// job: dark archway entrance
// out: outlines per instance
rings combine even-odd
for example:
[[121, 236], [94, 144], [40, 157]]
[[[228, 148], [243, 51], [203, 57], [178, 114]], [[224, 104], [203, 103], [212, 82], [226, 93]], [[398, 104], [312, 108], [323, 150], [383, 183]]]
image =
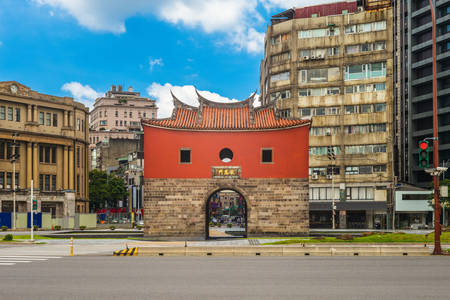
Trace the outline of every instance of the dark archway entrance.
[[247, 204], [244, 196], [240, 193], [232, 189], [222, 189], [214, 192], [207, 200], [205, 212], [206, 215], [205, 220], [205, 235], [206, 239], [219, 238], [238, 238], [247, 237]]

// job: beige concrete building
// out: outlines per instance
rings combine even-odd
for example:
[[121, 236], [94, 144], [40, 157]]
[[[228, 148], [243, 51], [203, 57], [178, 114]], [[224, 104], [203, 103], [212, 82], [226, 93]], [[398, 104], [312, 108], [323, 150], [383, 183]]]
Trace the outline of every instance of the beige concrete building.
[[[110, 139], [124, 139], [137, 140], [136, 133], [142, 132], [141, 123], [141, 118], [154, 119], [157, 117], [157, 109], [155, 101], [145, 97], [141, 97], [139, 92], [134, 92], [131, 86], [125, 92], [121, 86], [112, 85], [111, 90], [105, 93], [105, 97], [97, 98], [93, 109], [90, 113], [90, 143], [92, 168], [97, 168], [97, 162], [101, 155], [97, 150], [96, 144], [100, 142], [108, 143]], [[103, 163], [101, 167], [105, 169], [110, 166]], [[129, 154], [127, 153], [113, 159]]]
[[[31, 180], [33, 180], [34, 192], [35, 197], [38, 201], [38, 212], [44, 212], [51, 213], [52, 217], [69, 219], [74, 217], [76, 212], [89, 212], [88, 169], [88, 146], [89, 134], [87, 129], [88, 119], [88, 110], [83, 104], [76, 102], [71, 98], [48, 95], [37, 92], [24, 85], [14, 81], [0, 82], [0, 211], [5, 212], [13, 212], [13, 186], [16, 185], [16, 212], [30, 212], [30, 198]], [[15, 165], [11, 162], [15, 151], [16, 155]], [[73, 219], [65, 225], [73, 224]]]
[[390, 225], [391, 203], [391, 188], [393, 181], [393, 40], [392, 8], [388, 7], [377, 7], [375, 11], [359, 5], [360, 1], [346, 1], [309, 7], [292, 9], [272, 17], [272, 24], [267, 29], [265, 43], [265, 55], [261, 65], [261, 78], [262, 104], [277, 101], [278, 114], [284, 117], [312, 118], [309, 143], [310, 149], [310, 227], [332, 227], [332, 204], [334, 192], [336, 228], [385, 228]]

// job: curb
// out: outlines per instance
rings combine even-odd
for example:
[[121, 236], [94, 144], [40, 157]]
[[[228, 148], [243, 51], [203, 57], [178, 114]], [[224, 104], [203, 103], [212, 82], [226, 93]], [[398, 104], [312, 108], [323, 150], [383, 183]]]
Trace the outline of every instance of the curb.
[[382, 247], [378, 246], [354, 247], [341, 247], [337, 246], [323, 247], [282, 247], [260, 246], [242, 246], [238, 247], [228, 246], [214, 247], [145, 247], [133, 248], [117, 251], [112, 255], [119, 256], [222, 256], [220, 257], [229, 256], [431, 256], [430, 248], [395, 246], [388, 246]]

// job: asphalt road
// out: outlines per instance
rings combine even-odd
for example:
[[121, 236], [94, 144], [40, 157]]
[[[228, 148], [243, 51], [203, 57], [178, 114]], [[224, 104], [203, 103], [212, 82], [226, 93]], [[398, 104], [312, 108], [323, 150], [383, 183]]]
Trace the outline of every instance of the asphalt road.
[[241, 257], [227, 258], [205, 257], [130, 257], [80, 256], [78, 257], [65, 257], [0, 266], [0, 299], [174, 299], [345, 299], [448, 299], [450, 288], [448, 283], [449, 257], [301, 257], [294, 258], [278, 257]]

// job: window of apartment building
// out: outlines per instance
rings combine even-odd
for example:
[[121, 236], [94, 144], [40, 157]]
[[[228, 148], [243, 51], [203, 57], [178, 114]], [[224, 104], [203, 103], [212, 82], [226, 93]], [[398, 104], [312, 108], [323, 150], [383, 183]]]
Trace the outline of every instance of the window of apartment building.
[[304, 30], [298, 31], [298, 38], [300, 39], [311, 38], [322, 37], [331, 36], [335, 36], [339, 35], [339, 28], [329, 27], [330, 28], [316, 29]]
[[40, 163], [47, 163], [56, 164], [56, 147], [52, 146], [40, 146], [39, 149], [39, 159]]
[[1, 141], [0, 142], [0, 159], [5, 159], [5, 142]]
[[143, 115], [144, 118], [146, 118], [146, 112], [144, 112]]
[[140, 119], [142, 115], [140, 111], [138, 112], [138, 116]]
[[104, 116], [107, 117], [107, 111], [105, 109], [104, 114]]
[[309, 168], [309, 175], [315, 174], [318, 175], [323, 176], [327, 175], [327, 167], [311, 167], [313, 168]]
[[78, 117], [76, 121], [77, 132], [78, 131], [82, 130], [81, 129], [81, 121]]
[[344, 29], [345, 34], [363, 33], [368, 32], [374, 31], [385, 30], [386, 28], [386, 21], [381, 21], [377, 22], [360, 24], [356, 24], [350, 25], [345, 26], [345, 31]]
[[53, 115], [53, 126], [56, 127], [58, 126], [58, 116], [55, 112]]
[[282, 109], [284, 110], [279, 110], [280, 117], [285, 118], [289, 118], [290, 116], [290, 109]]
[[318, 69], [300, 70], [299, 73], [299, 81], [303, 83], [311, 83], [326, 82], [339, 80], [339, 76], [340, 72], [338, 67], [334, 67], [332, 68]]
[[123, 126], [123, 122], [124, 121], [120, 120], [120, 126]]
[[45, 125], [47, 126], [51, 126], [51, 113], [46, 113], [46, 121]]
[[363, 154], [382, 153], [386, 153], [386, 144], [376, 144], [372, 145], [346, 145], [345, 148], [345, 154]]
[[118, 126], [118, 122], [119, 124], [118, 120], [115, 120], [115, 125]]
[[107, 120], [100, 120], [99, 124], [102, 125], [106, 126], [107, 124]]
[[115, 113], [115, 117], [118, 117], [118, 111], [116, 109]]
[[372, 187], [346, 187], [346, 199], [349, 200], [373, 200], [374, 198], [374, 188]]
[[298, 95], [299, 97], [308, 96], [319, 96], [332, 95], [336, 95], [340, 93], [340, 88], [338, 87], [325, 87], [323, 88], [307, 88], [299, 89], [298, 91]]
[[291, 98], [291, 95], [290, 90], [283, 90], [285, 91], [276, 92], [271, 94], [270, 97], [271, 101], [273, 101], [277, 99], [287, 99]]
[[127, 121], [125, 119], [124, 123], [124, 126], [127, 126]]
[[368, 166], [346, 166], [345, 173], [347, 175], [369, 174], [371, 174], [375, 172], [385, 172], [386, 170], [386, 166], [384, 165], [376, 165], [374, 166], [370, 165]]
[[39, 112], [39, 123], [40, 125], [44, 125], [44, 112]]
[[191, 149], [180, 149], [180, 163], [185, 164], [190, 164], [191, 162]]
[[5, 187], [5, 172], [0, 172], [0, 189], [4, 189]]
[[347, 134], [362, 134], [378, 132], [386, 132], [386, 124], [384, 123], [379, 124], [356, 125], [346, 126], [344, 128], [344, 132]]
[[80, 175], [77, 175], [76, 180], [76, 190], [77, 194], [80, 194], [80, 189], [81, 191], [80, 186]]
[[315, 108], [299, 108], [299, 110], [300, 116], [304, 117], [313, 116], [334, 115], [338, 115], [340, 112], [340, 107], [319, 107]]
[[271, 40], [271, 44], [274, 45], [278, 44], [282, 42], [286, 42], [286, 41], [290, 40], [291, 35], [289, 34], [291, 33], [284, 33], [272, 37]]
[[386, 103], [378, 103], [374, 105], [374, 108], [375, 112], [382, 112], [386, 111]]
[[357, 65], [345, 66], [344, 76], [345, 80], [354, 80], [371, 78], [380, 77], [386, 76], [386, 62], [379, 62], [375, 63]]
[[39, 187], [41, 191], [55, 191], [56, 189], [56, 175], [44, 174], [39, 174]]
[[309, 199], [312, 200], [330, 200], [330, 202], [333, 198], [333, 189], [334, 191], [334, 199], [336, 200], [340, 199], [339, 192], [340, 192], [338, 187], [333, 188], [329, 187], [314, 187], [309, 189]]
[[7, 172], [6, 175], [6, 188], [9, 189], [12, 187], [12, 174], [11, 172]]
[[290, 52], [285, 52], [283, 53], [271, 56], [271, 60], [272, 64], [280, 63], [281, 62], [288, 61], [290, 58]]
[[323, 58], [326, 56], [331, 56], [338, 55], [339, 53], [339, 48], [335, 47], [330, 47], [332, 48], [328, 48], [308, 49], [303, 49], [299, 50], [299, 57], [302, 59], [308, 59]]
[[0, 106], [0, 120], [5, 120], [6, 118], [6, 110], [5, 106]]
[[124, 117], [126, 118], [128, 114], [127, 115], [127, 111], [124, 111]]
[[311, 127], [310, 132], [311, 136], [327, 136], [336, 135], [339, 131], [339, 127], [335, 126], [333, 127]]
[[272, 163], [273, 161], [273, 150], [268, 148], [263, 149], [265, 148], [261, 149], [261, 163]]
[[386, 89], [386, 84], [384, 83], [375, 83], [373, 84], [366, 84], [347, 86], [345, 88], [345, 93], [348, 94], [359, 93], [368, 92], [372, 92], [385, 91]]
[[152, 119], [155, 119], [156, 117], [156, 115], [153, 111], [152, 115]]
[[271, 82], [285, 81], [289, 81], [290, 79], [290, 72], [285, 72], [281, 73], [275, 74], [271, 76]]
[[132, 112], [130, 110], [129, 114], [129, 118], [132, 118]]
[[8, 107], [8, 121], [13, 121], [13, 109], [12, 107]]
[[82, 118], [81, 123], [81, 128], [82, 132], [85, 132], [85, 122]]
[[[328, 146], [321, 146], [317, 147], [310, 147], [310, 154], [313, 155], [327, 155]], [[332, 146], [332, 148], [335, 154], [338, 155], [341, 153], [340, 148], [340, 146]]]
[[80, 167], [80, 147], [77, 147], [76, 150], [76, 166], [79, 167]]
[[16, 122], [20, 122], [21, 117], [20, 116], [20, 112], [21, 112], [20, 108], [16, 108]]
[[381, 42], [369, 43], [353, 45], [349, 45], [345, 46], [345, 51], [347, 54], [351, 54], [365, 52], [376, 51], [385, 50], [386, 48], [386, 43], [387, 42], [383, 41]]
[[99, 117], [102, 117], [102, 111], [99, 112]]

